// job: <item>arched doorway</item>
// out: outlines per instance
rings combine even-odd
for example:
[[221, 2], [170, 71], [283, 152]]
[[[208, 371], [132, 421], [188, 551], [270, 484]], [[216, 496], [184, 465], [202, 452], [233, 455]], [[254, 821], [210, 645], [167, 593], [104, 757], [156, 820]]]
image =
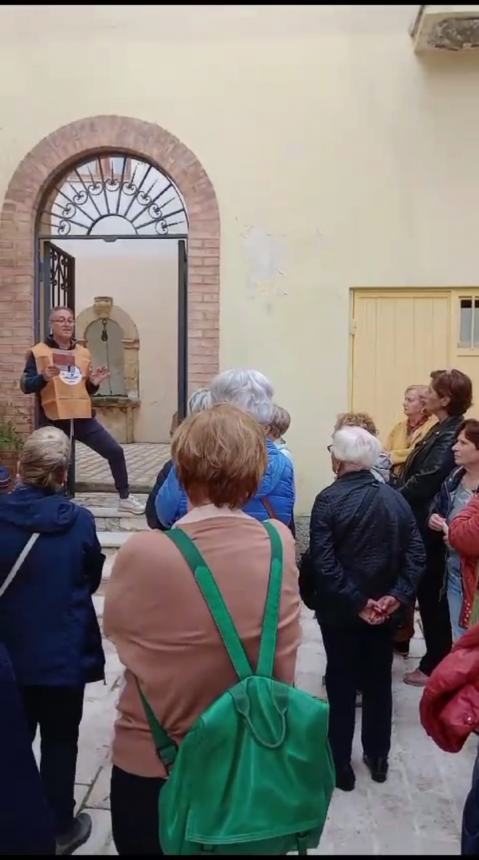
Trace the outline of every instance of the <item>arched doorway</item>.
[[18, 167], [7, 189], [0, 218], [0, 352], [2, 397], [6, 419], [12, 419], [22, 434], [29, 432], [33, 423], [33, 402], [19, 391], [18, 383], [23, 367], [25, 354], [44, 325], [44, 310], [41, 304], [41, 290], [34, 286], [40, 282], [39, 235], [49, 236], [44, 241], [52, 241], [51, 232], [39, 233], [45, 226], [42, 213], [53, 202], [54, 190], [74, 166], [109, 153], [146, 163], [172, 181], [184, 204], [188, 220], [188, 306], [185, 324], [188, 365], [185, 383], [189, 391], [208, 382], [218, 369], [219, 333], [219, 218], [216, 197], [209, 178], [194, 154], [175, 137], [157, 125], [126, 117], [101, 116], [77, 121], [58, 129], [35, 146]]

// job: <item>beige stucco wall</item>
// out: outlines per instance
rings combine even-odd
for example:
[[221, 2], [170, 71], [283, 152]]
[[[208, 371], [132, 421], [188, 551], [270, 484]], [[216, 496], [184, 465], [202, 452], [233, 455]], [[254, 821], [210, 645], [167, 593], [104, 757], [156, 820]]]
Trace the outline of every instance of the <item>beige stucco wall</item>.
[[168, 442], [171, 417], [177, 407], [177, 297], [178, 293], [177, 244], [174, 240], [119, 240], [112, 244], [97, 240], [61, 240], [55, 242], [75, 258], [76, 314], [92, 306], [96, 296], [108, 296], [131, 317], [138, 330], [140, 344], [139, 355], [139, 383], [140, 405], [134, 414], [135, 442]]
[[479, 82], [479, 55], [416, 56], [407, 31], [418, 6], [167, 6], [59, 7], [47, 6], [0, 7], [0, 196], [22, 157], [50, 131], [81, 117], [114, 112], [156, 122], [180, 138], [199, 157], [215, 187], [221, 216], [221, 364], [258, 366], [274, 379], [278, 399], [294, 415], [289, 440], [296, 459], [300, 511], [307, 511], [316, 492], [329, 476], [326, 446], [335, 414], [348, 405], [350, 287], [477, 285]]

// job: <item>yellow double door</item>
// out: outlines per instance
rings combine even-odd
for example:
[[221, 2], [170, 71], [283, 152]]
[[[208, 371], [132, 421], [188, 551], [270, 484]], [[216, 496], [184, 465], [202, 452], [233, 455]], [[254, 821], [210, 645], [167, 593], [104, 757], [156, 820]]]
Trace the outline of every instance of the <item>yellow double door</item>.
[[[475, 395], [479, 400], [479, 289], [428, 289], [354, 290], [352, 303], [350, 404], [353, 411], [365, 411], [373, 416], [383, 440], [396, 422], [401, 419], [404, 390], [409, 384], [428, 384], [431, 370], [455, 367], [471, 377]], [[476, 417], [474, 405], [469, 414]]]

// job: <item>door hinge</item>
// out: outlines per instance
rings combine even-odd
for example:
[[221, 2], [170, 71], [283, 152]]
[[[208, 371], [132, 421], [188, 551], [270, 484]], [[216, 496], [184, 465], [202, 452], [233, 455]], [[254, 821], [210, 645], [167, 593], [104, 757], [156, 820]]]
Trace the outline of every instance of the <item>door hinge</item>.
[[350, 335], [354, 337], [357, 331], [357, 324], [355, 320], [353, 318], [350, 322]]

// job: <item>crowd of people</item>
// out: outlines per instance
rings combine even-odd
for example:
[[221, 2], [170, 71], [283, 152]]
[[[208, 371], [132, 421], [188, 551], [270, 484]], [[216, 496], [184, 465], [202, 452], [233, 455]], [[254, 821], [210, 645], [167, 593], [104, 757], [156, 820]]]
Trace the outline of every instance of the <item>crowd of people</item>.
[[[227, 370], [190, 398], [186, 420], [172, 419], [171, 458], [160, 471], [145, 508], [149, 530], [133, 535], [118, 552], [105, 596], [104, 635], [115, 644], [124, 669], [112, 750], [111, 807], [113, 837], [119, 854], [161, 854], [161, 797], [170, 774], [168, 747], [177, 749], [208, 707], [235, 683], [235, 664], [204, 598], [221, 600], [223, 623], [237, 631], [236, 659], [252, 666], [262, 663], [264, 618], [273, 569], [270, 524], [274, 524], [281, 574], [275, 633], [274, 679], [293, 686], [299, 644], [301, 600], [313, 610], [321, 630], [327, 660], [325, 681], [329, 711], [328, 741], [321, 756], [333, 755], [336, 787], [346, 792], [355, 789], [352, 749], [358, 692], [362, 701], [361, 737], [364, 760], [375, 782], [387, 780], [392, 718], [392, 666], [394, 652], [408, 654], [417, 600], [426, 649], [417, 669], [404, 675], [405, 683], [424, 688], [420, 714], [426, 729], [444, 749], [449, 724], [448, 699], [440, 696], [442, 673], [447, 672], [456, 713], [468, 703], [470, 720], [463, 721], [460, 745], [479, 725], [479, 700], [471, 718], [471, 696], [460, 690], [479, 681], [478, 636], [479, 512], [479, 421], [464, 418], [472, 403], [472, 384], [466, 375], [455, 369], [432, 371], [429, 385], [411, 385], [404, 394], [404, 416], [381, 445], [373, 418], [363, 412], [339, 415], [328, 447], [332, 471], [332, 482], [318, 493], [311, 512], [309, 545], [298, 563], [294, 519], [295, 489], [294, 462], [285, 438], [291, 420], [287, 411], [275, 404], [272, 382], [256, 370]], [[86, 683], [104, 679], [104, 654], [92, 597], [101, 580], [104, 559], [90, 512], [65, 496], [71, 442], [60, 427], [50, 425], [34, 431], [21, 450], [16, 488], [0, 497], [0, 675], [5, 693], [5, 709], [17, 714], [14, 745], [23, 746], [22, 767], [8, 772], [10, 803], [0, 808], [0, 850], [15, 852], [36, 840], [36, 853], [71, 853], [89, 837], [92, 822], [86, 813], [74, 814], [74, 785], [79, 731]], [[478, 764], [463, 820], [463, 854], [477, 853], [479, 846]], [[19, 825], [18, 799], [26, 782], [36, 811], [30, 828]], [[473, 654], [469, 675], [457, 681], [456, 663], [466, 651]], [[38, 727], [41, 741], [40, 780], [29, 748]], [[152, 735], [152, 713], [164, 739]], [[191, 550], [178, 552], [179, 532]], [[204, 568], [215, 585], [203, 581]], [[191, 551], [198, 558], [190, 571]]]

